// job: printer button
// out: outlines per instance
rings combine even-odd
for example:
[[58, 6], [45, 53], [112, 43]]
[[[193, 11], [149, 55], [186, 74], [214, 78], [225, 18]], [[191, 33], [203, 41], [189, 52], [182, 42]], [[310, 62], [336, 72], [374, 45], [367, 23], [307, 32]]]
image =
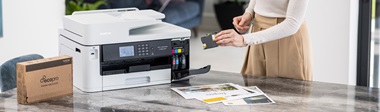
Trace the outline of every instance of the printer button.
[[144, 54], [147, 55], [149, 55], [149, 53]]

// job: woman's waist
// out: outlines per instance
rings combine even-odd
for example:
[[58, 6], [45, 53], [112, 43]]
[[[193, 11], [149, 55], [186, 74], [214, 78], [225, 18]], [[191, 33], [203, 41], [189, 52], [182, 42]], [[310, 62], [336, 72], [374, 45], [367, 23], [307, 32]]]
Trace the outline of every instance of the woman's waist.
[[257, 14], [255, 14], [254, 20], [253, 24], [256, 26], [260, 26], [262, 28], [268, 28], [273, 26], [284, 21], [286, 19], [283, 17], [268, 17]]

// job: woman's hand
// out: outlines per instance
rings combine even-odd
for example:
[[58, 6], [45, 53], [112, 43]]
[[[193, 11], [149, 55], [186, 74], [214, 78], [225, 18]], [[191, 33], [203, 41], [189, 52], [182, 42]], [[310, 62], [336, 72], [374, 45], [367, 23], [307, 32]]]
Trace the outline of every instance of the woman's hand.
[[239, 16], [233, 18], [233, 24], [235, 28], [236, 28], [239, 33], [243, 33], [247, 31], [249, 28], [250, 23], [252, 19], [252, 15], [249, 13], [244, 13], [243, 15]]
[[215, 35], [215, 40], [218, 45], [223, 46], [230, 46], [239, 47], [243, 47], [248, 46], [244, 43], [244, 39], [243, 36], [240, 35], [232, 29], [228, 29], [230, 30], [225, 30], [220, 32]]

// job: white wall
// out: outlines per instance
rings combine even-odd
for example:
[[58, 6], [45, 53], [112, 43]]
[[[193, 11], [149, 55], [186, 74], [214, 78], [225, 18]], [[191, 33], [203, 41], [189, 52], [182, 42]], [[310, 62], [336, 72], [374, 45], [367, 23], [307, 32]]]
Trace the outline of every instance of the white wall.
[[359, 5], [358, 6], [359, 2], [358, 0], [350, 0], [350, 26], [349, 31], [350, 35], [349, 42], [349, 62], [348, 71], [349, 69], [348, 78], [348, 84], [351, 85], [356, 85], [357, 75], [357, 69], [356, 71], [357, 65], [357, 57], [358, 35], [358, 31]]
[[348, 84], [355, 85], [356, 81], [356, 61], [357, 41], [358, 7], [358, 0], [310, 0], [308, 10], [306, 17], [306, 20], [309, 26], [309, 29], [311, 36], [313, 54], [314, 80], [317, 81], [328, 82], [344, 84]]
[[64, 0], [3, 0], [3, 19], [4, 37], [0, 39], [0, 64], [12, 58], [23, 55], [35, 53], [36, 54], [40, 54], [46, 57], [52, 57], [58, 55], [58, 33], [57, 29], [62, 26], [62, 17], [64, 14]]
[[[356, 69], [357, 41], [358, 7], [358, 0], [310, 0], [306, 17], [305, 18], [308, 24], [312, 43], [314, 77], [314, 81], [318, 81], [354, 85], [356, 84]], [[206, 0], [205, 6], [204, 19], [201, 29], [212, 30], [218, 30], [218, 29], [215, 17], [213, 13], [213, 0]], [[234, 59], [240, 57], [232, 55], [228, 57], [223, 57], [223, 59]], [[236, 61], [230, 65], [240, 65], [241, 61]], [[225, 71], [225, 69], [213, 67], [213, 70]], [[237, 68], [234, 72], [241, 72]], [[240, 53], [245, 53], [245, 51], [240, 51]], [[214, 65], [218, 63], [210, 63]]]

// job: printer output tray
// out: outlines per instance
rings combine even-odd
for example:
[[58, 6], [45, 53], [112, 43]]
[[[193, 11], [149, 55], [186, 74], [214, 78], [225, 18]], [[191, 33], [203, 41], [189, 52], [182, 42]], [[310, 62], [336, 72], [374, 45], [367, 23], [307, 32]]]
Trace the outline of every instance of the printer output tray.
[[204, 74], [210, 71], [211, 67], [211, 65], [207, 65], [207, 66], [197, 69], [188, 70], [172, 71], [172, 82], [186, 81], [190, 79], [199, 75]]

